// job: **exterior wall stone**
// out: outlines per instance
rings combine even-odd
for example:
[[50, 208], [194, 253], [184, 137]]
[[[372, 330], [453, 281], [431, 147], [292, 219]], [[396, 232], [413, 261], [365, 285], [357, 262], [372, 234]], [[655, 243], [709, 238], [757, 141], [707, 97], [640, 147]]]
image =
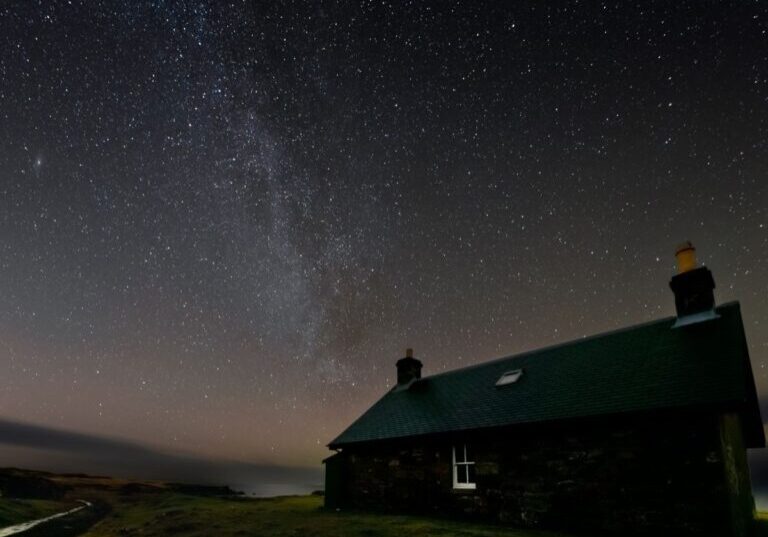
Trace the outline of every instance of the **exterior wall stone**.
[[[422, 513], [472, 518], [522, 527], [545, 528], [597, 534], [636, 535], [735, 535], [721, 432], [721, 417], [715, 414], [666, 415], [627, 416], [547, 425], [541, 424], [393, 442], [377, 442], [345, 448], [342, 452], [344, 483], [339, 504], [346, 507], [402, 513]], [[453, 490], [451, 446], [467, 443], [475, 454], [477, 488], [473, 490]]]
[[755, 505], [751, 489], [751, 484], [740, 418], [736, 413], [726, 413], [721, 416], [720, 423], [720, 436], [722, 448], [726, 484], [729, 493], [732, 521], [735, 537], [745, 537], [751, 534], [751, 522], [755, 516]]

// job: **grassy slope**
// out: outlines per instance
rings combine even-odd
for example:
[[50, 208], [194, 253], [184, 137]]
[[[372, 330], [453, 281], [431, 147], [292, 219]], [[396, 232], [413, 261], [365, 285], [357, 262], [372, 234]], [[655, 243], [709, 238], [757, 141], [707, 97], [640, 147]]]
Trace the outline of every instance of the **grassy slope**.
[[352, 537], [410, 537], [436, 535], [444, 537], [460, 536], [465, 537], [533, 537], [556, 536], [554, 533], [506, 530], [493, 526], [476, 525], [425, 518], [352, 513], [329, 513], [321, 510], [322, 498], [305, 496], [270, 499], [244, 499], [234, 500], [188, 496], [171, 493], [135, 498], [118, 506], [84, 536], [101, 537], [121, 535], [163, 536], [167, 535], [200, 536], [216, 535], [220, 537], [254, 535], [266, 537], [290, 536], [333, 537], [340, 535]]
[[52, 515], [56, 513], [73, 508], [73, 502], [66, 502], [47, 500], [17, 499], [0, 497], [0, 528], [17, 524], [23, 522]]
[[262, 537], [292, 536], [323, 537], [405, 537], [428, 536], [455, 537], [556, 537], [555, 533], [504, 529], [498, 526], [469, 524], [422, 517], [394, 516], [348, 512], [327, 512], [321, 509], [323, 498], [315, 496], [286, 497], [270, 499], [240, 498], [236, 497], [224, 498], [184, 494], [163, 483], [141, 483], [115, 479], [53, 476], [52, 480], [68, 487], [67, 500], [83, 499], [94, 503], [93, 507], [38, 528], [30, 533], [30, 537], [66, 537], [165, 536], [201, 537], [206, 536], [229, 537], [258, 535]]
[[[405, 537], [428, 536], [455, 537], [566, 537], [561, 534], [537, 531], [506, 529], [497, 526], [471, 524], [421, 517], [384, 515], [350, 512], [327, 512], [321, 509], [322, 498], [314, 496], [288, 497], [271, 499], [221, 498], [183, 494], [161, 483], [138, 483], [105, 478], [75, 478], [53, 477], [70, 488], [67, 500], [86, 499], [96, 504], [91, 508], [39, 529], [29, 537], [60, 537], [171, 536], [198, 537], [207, 536], [228, 537], [258, 535], [262, 537], [287, 537], [291, 536], [324, 537]], [[16, 501], [0, 497], [0, 516], [13, 516], [13, 522], [44, 516], [62, 510], [62, 503], [37, 500]], [[768, 514], [761, 514], [757, 536], [768, 537]], [[64, 510], [72, 504], [64, 504]]]

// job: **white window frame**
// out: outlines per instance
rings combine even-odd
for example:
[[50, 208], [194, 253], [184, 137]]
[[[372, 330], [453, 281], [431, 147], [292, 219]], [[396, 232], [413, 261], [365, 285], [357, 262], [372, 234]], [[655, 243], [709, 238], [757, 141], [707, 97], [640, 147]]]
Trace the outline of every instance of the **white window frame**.
[[[460, 483], [458, 481], [458, 466], [475, 466], [475, 461], [471, 461], [467, 460], [467, 455], [466, 444], [460, 444], [458, 448], [463, 451], [463, 460], [458, 463], [456, 458], [457, 446], [455, 444], [452, 448], [452, 464], [453, 486], [454, 489], [469, 490], [473, 490], [477, 488], [476, 482]], [[467, 479], [469, 479], [469, 473], [467, 470]]]

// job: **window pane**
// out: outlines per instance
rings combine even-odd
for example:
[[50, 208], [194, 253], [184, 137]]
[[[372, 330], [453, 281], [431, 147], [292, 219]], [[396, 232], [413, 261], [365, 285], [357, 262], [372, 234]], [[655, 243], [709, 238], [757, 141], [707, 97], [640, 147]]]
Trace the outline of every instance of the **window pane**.
[[465, 461], [470, 462], [475, 462], [474, 455], [470, 449], [470, 445], [465, 445], [465, 454], [466, 456]]
[[466, 465], [459, 465], [457, 468], [457, 483], [465, 484], [468, 483], [468, 474]]
[[466, 466], [468, 473], [468, 483], [475, 483], [476, 481], [475, 466], [474, 464], [470, 464]]
[[458, 445], [454, 447], [455, 457], [455, 462], [458, 463], [464, 462], [464, 448], [462, 445]]

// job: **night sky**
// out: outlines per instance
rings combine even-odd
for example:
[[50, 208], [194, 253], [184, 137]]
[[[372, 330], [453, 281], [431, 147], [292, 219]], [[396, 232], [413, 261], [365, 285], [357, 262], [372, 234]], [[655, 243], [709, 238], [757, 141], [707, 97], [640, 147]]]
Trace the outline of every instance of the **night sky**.
[[[741, 301], [759, 392], [768, 397], [768, 88], [768, 5], [764, 2], [401, 2], [348, 3], [239, 1], [5, 0], [0, 9], [0, 420], [106, 438], [165, 453], [266, 465], [319, 467], [329, 442], [395, 382], [395, 361], [411, 346], [429, 374], [674, 314], [669, 286], [676, 244], [689, 238], [715, 276], [717, 302]], [[52, 451], [14, 447], [8, 433], [0, 446], [0, 463], [46, 466]]]

